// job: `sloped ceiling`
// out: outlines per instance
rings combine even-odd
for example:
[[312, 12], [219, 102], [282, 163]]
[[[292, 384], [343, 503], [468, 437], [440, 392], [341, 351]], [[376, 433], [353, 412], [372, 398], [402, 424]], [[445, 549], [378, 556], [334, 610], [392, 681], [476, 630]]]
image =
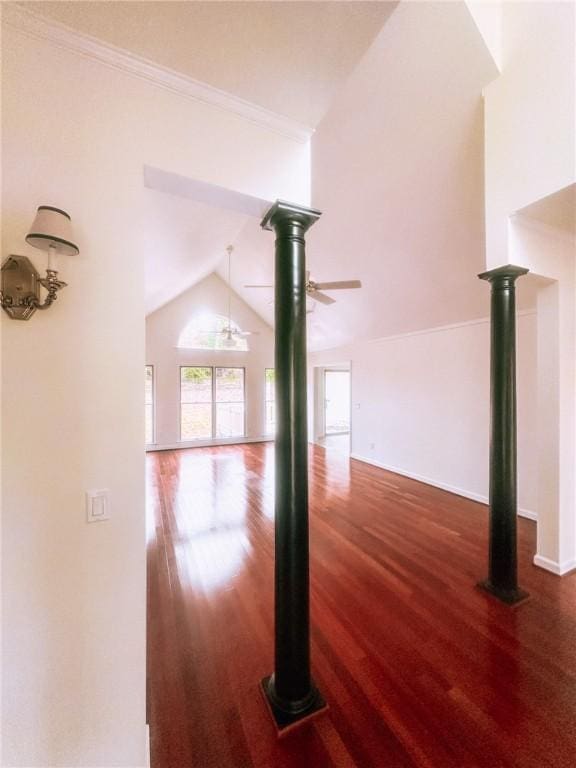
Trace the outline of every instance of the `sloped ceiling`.
[[88, 2], [74, 0], [70, 2], [28, 2], [21, 4], [28, 9], [176, 71], [311, 127], [319, 122], [340, 84], [352, 70], [394, 8], [397, 2], [213, 2], [192, 1], [142, 2]]
[[[308, 235], [308, 264], [315, 280], [362, 279], [362, 290], [334, 292], [337, 303], [327, 307], [310, 303], [309, 336], [312, 349], [330, 348], [360, 338], [373, 338], [474, 319], [489, 314], [489, 291], [475, 276], [484, 269], [483, 136], [482, 89], [498, 72], [465, 2], [387, 3], [246, 2], [54, 3], [25, 3], [26, 7], [287, 116], [318, 127], [312, 141], [312, 203], [324, 213]], [[260, 229], [258, 219], [232, 209], [147, 189], [147, 308], [151, 312], [215, 270], [225, 278], [225, 245], [235, 244], [231, 283], [235, 291], [268, 323], [273, 324], [272, 290], [244, 289], [246, 283], [270, 283], [273, 278], [273, 234]], [[527, 282], [519, 286], [520, 306], [529, 306], [533, 299]]]
[[247, 217], [241, 214], [146, 188], [144, 200], [147, 214], [143, 217], [142, 239], [145, 244], [145, 282], [146, 288], [145, 305], [147, 314], [154, 311], [216, 270], [226, 252], [226, 245], [235, 241], [245, 225]]
[[[337, 304], [317, 307], [309, 317], [309, 338], [312, 349], [329, 348], [361, 338], [378, 338], [485, 317], [489, 312], [489, 291], [476, 275], [485, 269], [483, 175], [483, 134], [482, 89], [496, 74], [495, 66], [464, 3], [401, 3], [346, 83], [342, 86], [312, 140], [312, 203], [324, 213], [308, 234], [308, 264], [315, 280], [361, 279], [362, 290], [333, 292]], [[255, 229], [244, 228], [237, 242], [238, 260], [245, 258], [242, 283], [272, 282], [272, 241], [265, 245]], [[271, 292], [243, 289], [237, 272], [231, 276], [234, 288], [263, 315], [272, 321]], [[520, 307], [533, 303], [528, 283], [518, 286]]]

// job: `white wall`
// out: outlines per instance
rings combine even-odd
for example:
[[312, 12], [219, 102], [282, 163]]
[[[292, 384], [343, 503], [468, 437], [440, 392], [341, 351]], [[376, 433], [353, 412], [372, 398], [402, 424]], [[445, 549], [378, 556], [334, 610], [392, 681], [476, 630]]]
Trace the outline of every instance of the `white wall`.
[[489, 268], [508, 263], [508, 217], [518, 210], [576, 181], [575, 86], [574, 81], [576, 46], [574, 31], [575, 4], [563, 2], [502, 2], [502, 74], [485, 88], [485, 159], [487, 264]]
[[[328, 365], [343, 360], [351, 360], [352, 382], [352, 455], [466, 496], [485, 501], [488, 495], [489, 429], [489, 323], [487, 319], [468, 324], [429, 330], [414, 334], [357, 343], [353, 346], [312, 354], [310, 366]], [[532, 514], [537, 505], [535, 424], [536, 416], [536, 319], [534, 314], [520, 314], [518, 318], [517, 348], [519, 508]]]
[[312, 201], [324, 214], [308, 233], [308, 262], [314, 279], [321, 281], [357, 278], [363, 281], [362, 291], [339, 291], [335, 307], [318, 306], [311, 319], [309, 337], [314, 349], [340, 346], [358, 338], [374, 338], [482, 317], [485, 289], [476, 276], [484, 267], [483, 130], [482, 89], [497, 71], [464, 2], [400, 2], [368, 51], [338, 93], [312, 139]]
[[[176, 347], [180, 333], [190, 320], [199, 315], [208, 314], [227, 315], [228, 288], [217, 274], [213, 274], [146, 318], [146, 363], [154, 366], [155, 384], [155, 448], [180, 445], [180, 365], [216, 366], [236, 366], [245, 368], [246, 415], [246, 438], [260, 438], [265, 436], [265, 367], [274, 368], [274, 341], [272, 329], [237, 296], [233, 295], [231, 310], [232, 320], [243, 330], [257, 331], [257, 335], [248, 337], [249, 352], [221, 350], [183, 350]], [[183, 442], [182, 446], [195, 444]]]
[[539, 275], [538, 307], [537, 352], [538, 367], [537, 424], [538, 464], [536, 473], [538, 480], [538, 542], [535, 563], [557, 573], [564, 573], [576, 566], [576, 354], [576, 243], [573, 236], [522, 216], [517, 216], [511, 221], [509, 231], [509, 249], [512, 262], [521, 264], [530, 269], [532, 275]]
[[[23, 243], [38, 204], [51, 204], [70, 211], [80, 247], [80, 256], [62, 260], [61, 277], [70, 284], [52, 308], [24, 323], [3, 318], [2, 425], [3, 445], [3, 573], [3, 765], [11, 766], [141, 766], [145, 764], [145, 567], [143, 449], [144, 288], [141, 233], [144, 214], [142, 172], [145, 163], [268, 199], [306, 195], [308, 148], [227, 112], [177, 94], [7, 26], [3, 31], [2, 93], [3, 99], [3, 257], [11, 253], [28, 254], [42, 271], [45, 267], [41, 254]], [[84, 490], [108, 487], [111, 496], [112, 520], [89, 525], [85, 522]]]
[[[541, 448], [536, 472], [539, 484], [538, 513], [539, 518], [537, 564], [559, 574], [576, 567], [576, 438], [575, 315], [574, 242], [562, 245], [565, 235], [543, 229], [536, 233], [515, 213], [530, 206], [531, 213], [547, 199], [548, 216], [561, 203], [563, 195], [576, 180], [576, 149], [575, 74], [576, 48], [574, 3], [550, 2], [503, 2], [502, 7], [502, 74], [485, 89], [486, 261], [488, 269], [510, 263], [526, 267], [541, 278], [538, 293], [538, 411], [537, 443]], [[554, 218], [560, 220], [558, 209]]]

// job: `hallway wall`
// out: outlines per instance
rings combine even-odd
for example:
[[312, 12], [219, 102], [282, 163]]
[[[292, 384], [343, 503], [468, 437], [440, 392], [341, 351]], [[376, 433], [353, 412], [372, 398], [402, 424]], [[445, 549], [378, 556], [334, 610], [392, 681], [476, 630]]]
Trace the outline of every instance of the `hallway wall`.
[[[145, 519], [144, 496], [144, 264], [142, 258], [145, 216], [144, 163], [264, 198], [307, 196], [307, 147], [229, 113], [187, 98], [27, 32], [5, 19], [2, 32], [2, 77], [3, 255], [26, 254], [44, 272], [45, 256], [23, 241], [39, 204], [51, 204], [70, 212], [81, 252], [77, 257], [61, 258], [61, 278], [69, 284], [49, 311], [36, 313], [28, 322], [11, 321], [2, 313], [2, 422], [3, 442], [2, 589], [3, 617], [2, 764], [8, 766], [145, 766]], [[87, 525], [85, 509], [85, 490], [110, 489], [111, 520]]]
[[[310, 364], [314, 366], [350, 360], [352, 373], [352, 455], [383, 467], [481, 501], [486, 501], [488, 493], [489, 421], [489, 324], [486, 319], [475, 322], [371, 341], [311, 355]], [[537, 507], [536, 470], [536, 315], [529, 313], [518, 316], [517, 337], [519, 506], [527, 516], [532, 516]], [[312, 396], [308, 408], [315, 407]]]

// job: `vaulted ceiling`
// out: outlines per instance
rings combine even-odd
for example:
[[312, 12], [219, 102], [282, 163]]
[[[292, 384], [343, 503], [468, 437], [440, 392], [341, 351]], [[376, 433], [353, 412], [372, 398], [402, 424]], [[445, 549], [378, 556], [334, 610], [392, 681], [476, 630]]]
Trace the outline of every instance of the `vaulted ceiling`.
[[[30, 2], [26, 8], [260, 106], [317, 129], [312, 140], [312, 201], [324, 214], [309, 235], [308, 261], [314, 280], [362, 279], [362, 290], [333, 293], [338, 303], [327, 307], [310, 303], [309, 334], [312, 348], [327, 348], [358, 338], [384, 336], [482, 317], [488, 313], [488, 292], [475, 276], [484, 266], [483, 141], [482, 89], [498, 72], [465, 2]], [[169, 194], [157, 187], [146, 189], [147, 309], [153, 311], [216, 269], [226, 279], [225, 246], [234, 243], [231, 287], [269, 323], [273, 323], [272, 291], [243, 288], [246, 283], [273, 282], [273, 235], [260, 229], [258, 216], [207, 202], [201, 196]], [[527, 289], [520, 303], [532, 301]]]
[[130, 1], [96, 2], [74, 0], [70, 2], [25, 2], [24, 7], [175, 71], [312, 127], [320, 121], [342, 81], [346, 78], [375, 37], [397, 2], [205, 2], [198, 0], [178, 2], [173, 0], [149, 2]]

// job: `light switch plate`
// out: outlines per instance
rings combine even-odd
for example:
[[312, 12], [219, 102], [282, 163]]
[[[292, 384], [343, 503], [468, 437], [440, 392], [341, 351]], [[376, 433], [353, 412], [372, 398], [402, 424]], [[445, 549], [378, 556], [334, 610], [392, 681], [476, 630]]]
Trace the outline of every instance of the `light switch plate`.
[[109, 493], [108, 489], [99, 489], [95, 490], [90, 490], [86, 492], [86, 510], [87, 522], [96, 522], [110, 519], [110, 510]]

